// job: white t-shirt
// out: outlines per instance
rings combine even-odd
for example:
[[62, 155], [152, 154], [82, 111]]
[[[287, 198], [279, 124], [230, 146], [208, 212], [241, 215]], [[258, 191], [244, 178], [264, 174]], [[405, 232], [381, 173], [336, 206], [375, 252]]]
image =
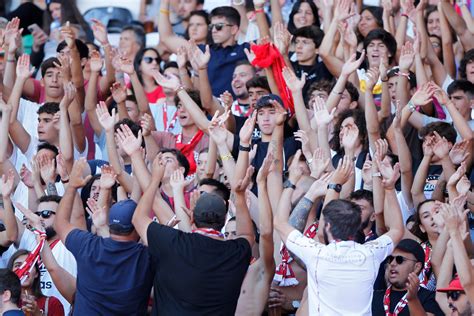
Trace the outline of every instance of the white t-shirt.
[[[59, 265], [73, 276], [76, 277], [77, 275], [77, 266], [76, 261], [74, 257], [71, 252], [67, 249], [61, 241], [60, 241], [53, 247], [52, 252], [54, 257]], [[46, 269], [43, 264], [40, 266], [41, 280], [41, 289], [43, 294], [47, 296], [54, 296], [60, 300], [64, 308], [65, 315], [69, 315], [70, 305], [68, 302], [60, 293], [54, 284], [49, 273]]]
[[[150, 110], [153, 116], [155, 122], [156, 130], [159, 131], [165, 131], [170, 132], [176, 135], [180, 133], [182, 129], [179, 123], [177, 116], [177, 110], [176, 106], [172, 105], [167, 105], [163, 102], [158, 103], [150, 104]], [[167, 120], [167, 129], [165, 129], [164, 120], [163, 121], [164, 115], [164, 109], [166, 106]]]
[[377, 276], [380, 264], [394, 249], [393, 241], [387, 235], [383, 235], [375, 240], [362, 244], [351, 241], [333, 242], [328, 245], [325, 245], [305, 236], [297, 230], [293, 230], [289, 235], [286, 244], [288, 250], [296, 255], [306, 264], [308, 275], [308, 299], [310, 315], [342, 315], [346, 316], [353, 315], [371, 315], [371, 307], [373, 291], [373, 284]]

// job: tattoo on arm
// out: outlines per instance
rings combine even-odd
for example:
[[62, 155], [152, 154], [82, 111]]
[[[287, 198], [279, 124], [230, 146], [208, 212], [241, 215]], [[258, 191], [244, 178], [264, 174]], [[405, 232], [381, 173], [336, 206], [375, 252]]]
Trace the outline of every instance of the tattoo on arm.
[[305, 197], [303, 197], [298, 203], [295, 207], [290, 215], [289, 220], [289, 224], [296, 229], [302, 233], [306, 225], [306, 222], [310, 211], [314, 203]]
[[49, 182], [47, 184], [47, 189], [46, 187], [47, 193], [47, 195], [58, 195], [57, 189], [56, 188], [55, 183]]

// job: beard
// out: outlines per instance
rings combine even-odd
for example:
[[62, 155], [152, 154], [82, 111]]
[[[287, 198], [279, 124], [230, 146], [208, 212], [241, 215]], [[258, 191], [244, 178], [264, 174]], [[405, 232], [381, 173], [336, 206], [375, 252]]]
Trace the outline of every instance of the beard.
[[370, 215], [365, 221], [361, 223], [361, 230], [364, 230], [370, 226], [368, 225], [371, 225], [372, 224], [370, 220]]
[[45, 228], [46, 238], [48, 240], [56, 236], [57, 233], [56, 232], [52, 226], [50, 226]]

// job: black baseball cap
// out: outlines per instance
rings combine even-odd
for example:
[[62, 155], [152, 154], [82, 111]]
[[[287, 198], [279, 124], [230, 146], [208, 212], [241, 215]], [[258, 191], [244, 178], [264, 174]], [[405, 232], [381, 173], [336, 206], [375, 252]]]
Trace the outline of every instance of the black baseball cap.
[[396, 247], [396, 249], [397, 249], [413, 254], [417, 261], [423, 263], [424, 263], [425, 259], [425, 254], [420, 244], [414, 240], [410, 239], [404, 239], [400, 241]]
[[213, 193], [202, 193], [200, 197], [197, 202], [193, 212], [194, 218], [200, 222], [205, 223], [211, 224], [222, 223], [224, 222], [227, 214], [227, 209], [226, 204], [223, 198]]

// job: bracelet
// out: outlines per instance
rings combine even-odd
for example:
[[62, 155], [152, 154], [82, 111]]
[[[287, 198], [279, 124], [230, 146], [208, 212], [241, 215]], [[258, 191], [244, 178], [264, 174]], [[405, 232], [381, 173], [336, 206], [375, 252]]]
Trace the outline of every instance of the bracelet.
[[401, 14], [402, 17], [406, 17], [408, 20], [409, 18], [408, 14], [404, 13]]
[[373, 172], [372, 177], [381, 177], [382, 176], [380, 172], [376, 172], [378, 173], [374, 173]]
[[7, 59], [7, 62], [11, 62], [15, 63], [16, 61], [16, 59]]
[[221, 161], [226, 161], [232, 159], [233, 157], [231, 153], [229, 153], [225, 155], [220, 155]]
[[169, 15], [170, 13], [170, 11], [166, 9], [160, 9], [160, 13], [162, 13], [166, 15]]
[[337, 92], [333, 90], [330, 92], [338, 95], [342, 95], [344, 93], [342, 92]]
[[381, 82], [388, 82], [389, 78], [387, 76], [386, 79], [381, 79]]
[[64, 181], [61, 177], [61, 182], [64, 184], [69, 182], [69, 178], [65, 180]]
[[179, 93], [181, 91], [185, 91], [186, 90], [184, 86], [180, 86], [174, 91], [177, 93]]
[[264, 9], [262, 8], [256, 8], [254, 12], [257, 13], [264, 13]]
[[239, 144], [239, 151], [245, 151], [249, 152], [251, 151], [251, 147], [249, 146], [244, 146]]
[[416, 107], [411, 99], [407, 104], [409, 111], [413, 113], [414, 112], [416, 111]]

